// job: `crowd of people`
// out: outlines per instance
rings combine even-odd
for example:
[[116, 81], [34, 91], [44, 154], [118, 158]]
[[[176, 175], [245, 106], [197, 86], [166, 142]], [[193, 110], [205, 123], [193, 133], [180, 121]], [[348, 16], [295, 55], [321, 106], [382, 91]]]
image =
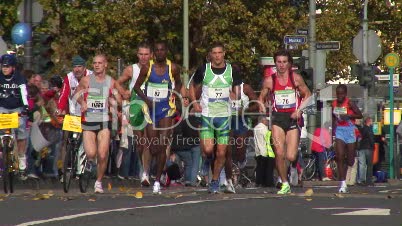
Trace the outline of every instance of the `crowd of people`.
[[[67, 114], [81, 117], [83, 136], [82, 143], [87, 159], [85, 171], [96, 170], [95, 193], [103, 193], [102, 180], [107, 169], [111, 146], [115, 145], [114, 141], [118, 139], [116, 161], [118, 177], [122, 179], [139, 178], [143, 187], [152, 186], [153, 194], [161, 194], [161, 185], [166, 185], [165, 174], [169, 175], [171, 181], [189, 186], [196, 186], [199, 170], [207, 178], [209, 193], [227, 192], [235, 193], [232, 172], [233, 163], [241, 169], [246, 165], [246, 137], [254, 137], [257, 164], [256, 171], [256, 186], [274, 186], [277, 179], [272, 174], [276, 167], [280, 184], [278, 194], [290, 194], [291, 189], [288, 179], [288, 171], [294, 172], [299, 158], [298, 149], [303, 121], [302, 107], [312, 94], [301, 75], [292, 70], [293, 58], [287, 50], [280, 50], [273, 55], [277, 72], [263, 81], [260, 96], [256, 94], [251, 86], [245, 83], [243, 77], [244, 71], [238, 63], [229, 63], [225, 58], [225, 46], [221, 43], [214, 43], [210, 46], [206, 62], [197, 68], [188, 84], [182, 84], [179, 66], [168, 59], [168, 48], [166, 42], [156, 42], [152, 45], [144, 42], [137, 46], [138, 62], [126, 67], [117, 80], [108, 75], [108, 58], [102, 54], [94, 55], [92, 62], [92, 70], [88, 70], [86, 61], [79, 55], [72, 57], [72, 71], [62, 78], [56, 75], [47, 80], [29, 70], [18, 72], [15, 56], [8, 54], [1, 57], [0, 92], [0, 113], [20, 113], [17, 143], [20, 175], [21, 179], [36, 178], [43, 174], [55, 177], [63, 173], [61, 167], [66, 149], [66, 141], [71, 132], [63, 131], [61, 117]], [[335, 142], [340, 180], [340, 192], [347, 192], [346, 179], [346, 167], [354, 165], [356, 136], [353, 120], [362, 117], [360, 110], [347, 98], [346, 86], [337, 86], [337, 98], [333, 104]], [[359, 153], [363, 162], [370, 158], [371, 141], [362, 142]], [[177, 165], [173, 164], [178, 157], [184, 165], [183, 177], [175, 175]], [[252, 121], [248, 115], [253, 112], [261, 115]], [[369, 132], [365, 126], [361, 132]]]

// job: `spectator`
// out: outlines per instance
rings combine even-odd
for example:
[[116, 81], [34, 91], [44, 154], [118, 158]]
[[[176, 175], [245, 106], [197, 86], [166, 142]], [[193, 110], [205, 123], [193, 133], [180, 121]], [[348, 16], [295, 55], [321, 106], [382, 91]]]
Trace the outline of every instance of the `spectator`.
[[330, 123], [329, 122], [325, 122], [323, 126], [324, 127], [317, 128], [315, 129], [311, 146], [311, 148], [313, 155], [315, 155], [317, 161], [315, 163], [317, 167], [319, 175], [319, 180], [321, 180], [325, 181], [330, 180], [324, 172], [324, 166], [326, 159], [326, 149], [330, 147], [331, 145], [331, 136], [329, 130]]
[[264, 116], [259, 116], [259, 122], [256, 126], [254, 130], [255, 149], [257, 166], [256, 167], [256, 186], [270, 187], [274, 186], [273, 173], [274, 166], [275, 160], [275, 155], [272, 149], [270, 139], [271, 141], [271, 131], [268, 130], [268, 119]]
[[363, 127], [360, 127], [360, 131], [362, 139], [361, 139], [358, 151], [358, 176], [357, 183], [363, 185], [372, 185], [373, 166], [372, 162], [374, 145], [374, 134], [372, 128], [372, 119], [368, 116], [364, 121]]

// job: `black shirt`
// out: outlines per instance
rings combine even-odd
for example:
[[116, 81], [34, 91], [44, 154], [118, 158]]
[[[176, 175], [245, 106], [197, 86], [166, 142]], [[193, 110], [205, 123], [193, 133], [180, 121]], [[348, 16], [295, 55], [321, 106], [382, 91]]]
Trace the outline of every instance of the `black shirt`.
[[[203, 81], [206, 68], [206, 64], [204, 64], [198, 68], [195, 73], [193, 77], [193, 80], [194, 84], [199, 84]], [[232, 67], [232, 75], [233, 81], [232, 86], [242, 85], [242, 80], [241, 76], [240, 71]], [[226, 64], [224, 68], [215, 68], [211, 66], [212, 71], [216, 74], [223, 74], [226, 69]]]
[[25, 85], [26, 87], [27, 81], [24, 76], [23, 76], [17, 72], [14, 72], [14, 74], [9, 76], [5, 76], [0, 70], [0, 107], [8, 109], [15, 109], [24, 106], [23, 99], [20, 86]]
[[362, 138], [360, 142], [360, 149], [368, 149], [372, 150], [374, 147], [374, 134], [372, 129], [373, 128], [366, 125], [364, 125], [364, 126], [360, 128], [360, 131]]

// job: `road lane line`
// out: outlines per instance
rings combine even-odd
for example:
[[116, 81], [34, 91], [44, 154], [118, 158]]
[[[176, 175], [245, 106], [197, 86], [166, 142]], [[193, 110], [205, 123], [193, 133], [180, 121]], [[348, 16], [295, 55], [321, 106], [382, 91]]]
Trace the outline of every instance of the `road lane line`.
[[381, 216], [390, 215], [390, 209], [382, 208], [355, 208], [337, 207], [330, 207], [326, 208], [314, 208], [312, 209], [323, 210], [353, 210], [351, 211], [350, 211], [342, 213], [330, 214], [339, 216], [344, 215], [354, 215], [359, 216], [363, 215], [364, 216]]
[[16, 226], [23, 226], [34, 225], [52, 222], [56, 221], [60, 221], [73, 219], [88, 216], [98, 215], [100, 214], [116, 212], [122, 212], [130, 210], [141, 209], [157, 208], [162, 207], [167, 207], [181, 205], [195, 204], [209, 202], [226, 201], [231, 200], [248, 199], [246, 198], [233, 198], [235, 199], [217, 200], [201, 200], [189, 201], [177, 203], [162, 204], [156, 205], [143, 206], [127, 208], [112, 209], [108, 210], [100, 211], [95, 211], [78, 214], [71, 215], [60, 217], [53, 218], [42, 220], [32, 221], [19, 224]]

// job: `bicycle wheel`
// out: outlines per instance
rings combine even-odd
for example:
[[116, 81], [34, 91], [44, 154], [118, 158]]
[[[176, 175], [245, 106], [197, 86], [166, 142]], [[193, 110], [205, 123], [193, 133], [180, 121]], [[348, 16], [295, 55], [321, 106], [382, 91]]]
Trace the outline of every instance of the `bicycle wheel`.
[[[84, 171], [79, 177], [79, 184], [80, 192], [82, 193], [86, 193], [87, 191], [88, 186], [89, 186], [92, 175], [91, 170], [84, 169]], [[85, 163], [86, 161], [87, 161], [86, 159]], [[85, 165], [87, 164], [83, 164]]]
[[12, 169], [13, 167], [12, 157], [10, 152], [11, 151], [7, 148], [3, 149], [3, 164], [4, 168], [3, 173], [3, 188], [5, 193], [9, 193], [7, 192], [13, 193], [14, 191], [14, 186], [13, 181], [14, 177], [14, 173]]
[[307, 158], [304, 158], [303, 160], [305, 163], [305, 168], [303, 170], [302, 179], [305, 180], [311, 180], [314, 176], [316, 169], [315, 160], [311, 157]]
[[65, 159], [63, 165], [63, 172], [64, 170], [63, 177], [63, 189], [65, 193], [68, 193], [71, 182], [74, 177], [76, 172], [77, 162], [77, 155], [75, 152], [75, 148], [73, 144], [67, 144], [66, 153]]

